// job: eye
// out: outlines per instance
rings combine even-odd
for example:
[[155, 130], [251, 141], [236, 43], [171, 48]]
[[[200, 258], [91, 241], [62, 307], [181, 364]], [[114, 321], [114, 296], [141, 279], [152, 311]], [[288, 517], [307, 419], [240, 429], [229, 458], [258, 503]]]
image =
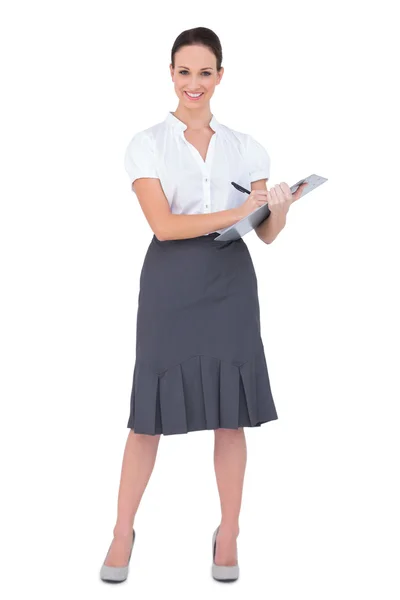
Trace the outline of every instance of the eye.
[[[186, 70], [183, 70], [179, 71], [179, 74], [183, 74], [189, 72]], [[207, 76], [211, 75], [211, 73], [207, 71], [203, 71], [205, 72], [202, 72], [202, 74], [209, 75]]]

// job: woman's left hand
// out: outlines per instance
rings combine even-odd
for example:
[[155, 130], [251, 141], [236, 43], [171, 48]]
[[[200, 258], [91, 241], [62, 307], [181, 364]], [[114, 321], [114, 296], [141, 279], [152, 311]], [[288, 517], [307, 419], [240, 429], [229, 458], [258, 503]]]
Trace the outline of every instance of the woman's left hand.
[[303, 189], [307, 184], [307, 182], [302, 183], [293, 195], [287, 183], [282, 182], [272, 187], [268, 190], [268, 198], [267, 202], [271, 213], [277, 216], [286, 215], [289, 209], [291, 204], [301, 196]]

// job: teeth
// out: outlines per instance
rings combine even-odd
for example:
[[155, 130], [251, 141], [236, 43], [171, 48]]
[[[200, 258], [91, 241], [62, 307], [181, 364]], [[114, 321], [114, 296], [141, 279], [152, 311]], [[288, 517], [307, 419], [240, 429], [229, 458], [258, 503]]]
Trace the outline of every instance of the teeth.
[[198, 97], [202, 94], [201, 93], [195, 94], [193, 94], [186, 92], [189, 96], [194, 97]]

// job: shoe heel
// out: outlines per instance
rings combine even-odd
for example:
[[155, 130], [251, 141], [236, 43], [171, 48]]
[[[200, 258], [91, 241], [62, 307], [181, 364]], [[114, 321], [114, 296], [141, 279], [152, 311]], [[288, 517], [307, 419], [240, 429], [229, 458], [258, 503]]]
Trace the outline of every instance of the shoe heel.
[[230, 566], [218, 565], [215, 564], [216, 539], [218, 534], [219, 526], [214, 532], [212, 538], [212, 576], [215, 580], [223, 582], [229, 582], [236, 581], [239, 576], [239, 566], [238, 564]]
[[135, 530], [133, 528], [132, 537], [132, 544], [128, 560], [128, 565], [121, 567], [116, 567], [105, 565], [105, 560], [100, 570], [100, 579], [105, 582], [112, 583], [120, 583], [126, 580], [128, 576], [129, 570], [129, 565], [136, 536]]

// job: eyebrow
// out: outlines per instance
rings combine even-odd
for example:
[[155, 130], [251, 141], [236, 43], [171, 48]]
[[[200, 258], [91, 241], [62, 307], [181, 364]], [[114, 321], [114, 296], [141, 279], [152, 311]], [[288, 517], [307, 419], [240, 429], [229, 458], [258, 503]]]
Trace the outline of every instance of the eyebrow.
[[[182, 65], [181, 65], [176, 68], [184, 68], [190, 70], [189, 68]], [[213, 70], [213, 68], [211, 67], [205, 67], [199, 70], [209, 69]]]

